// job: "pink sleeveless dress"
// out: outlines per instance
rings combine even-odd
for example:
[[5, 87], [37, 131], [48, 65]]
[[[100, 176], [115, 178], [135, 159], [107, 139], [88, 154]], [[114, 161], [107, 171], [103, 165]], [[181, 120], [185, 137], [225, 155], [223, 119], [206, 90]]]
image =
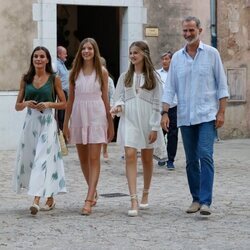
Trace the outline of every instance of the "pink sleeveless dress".
[[84, 75], [82, 71], [80, 71], [79, 75], [75, 82], [75, 95], [70, 122], [70, 143], [75, 144], [88, 144], [103, 143], [107, 143], [107, 130], [108, 126], [105, 107], [102, 97], [101, 87], [99, 82], [96, 78], [96, 73], [94, 70], [91, 75]]

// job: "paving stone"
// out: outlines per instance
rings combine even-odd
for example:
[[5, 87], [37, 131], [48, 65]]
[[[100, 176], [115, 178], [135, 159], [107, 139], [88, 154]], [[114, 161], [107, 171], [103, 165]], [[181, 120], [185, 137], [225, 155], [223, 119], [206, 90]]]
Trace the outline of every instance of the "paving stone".
[[[86, 249], [90, 250], [109, 249], [129, 250], [138, 249], [181, 249], [189, 250], [226, 249], [249, 249], [250, 243], [250, 211], [249, 207], [250, 197], [249, 185], [250, 179], [250, 139], [221, 141], [215, 144], [215, 171], [214, 194], [212, 209], [212, 215], [208, 218], [203, 218], [198, 214], [186, 214], [185, 210], [191, 202], [185, 170], [185, 160], [182, 143], [179, 141], [175, 171], [169, 171], [155, 164], [152, 186], [149, 197], [150, 209], [139, 212], [139, 216], [134, 218], [127, 217], [127, 212], [130, 203], [129, 196], [111, 195], [116, 193], [129, 194], [125, 174], [124, 162], [121, 158], [120, 148], [115, 143], [109, 144], [109, 160], [103, 160], [98, 188], [100, 194], [111, 194], [110, 197], [100, 196], [97, 205], [90, 216], [86, 217], [80, 215], [80, 211], [83, 205], [87, 190], [80, 168], [75, 146], [70, 147], [68, 156], [64, 157], [66, 180], [68, 190], [67, 194], [56, 196], [56, 208], [48, 212], [39, 212], [36, 217], [30, 215], [29, 207], [33, 199], [24, 193], [18, 196], [11, 190], [11, 181], [16, 151], [0, 151], [0, 182], [1, 186], [0, 199], [0, 249]], [[138, 193], [141, 198], [143, 186], [142, 167], [138, 158]]]

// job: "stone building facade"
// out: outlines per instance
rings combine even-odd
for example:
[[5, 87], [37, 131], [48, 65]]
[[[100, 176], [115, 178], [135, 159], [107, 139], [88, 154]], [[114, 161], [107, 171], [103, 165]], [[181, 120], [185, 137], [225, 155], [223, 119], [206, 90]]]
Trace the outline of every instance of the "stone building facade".
[[[217, 26], [216, 38], [217, 47], [221, 54], [227, 75], [231, 94], [227, 110], [225, 127], [219, 130], [220, 137], [224, 138], [245, 137], [250, 137], [250, 113], [249, 109], [250, 81], [250, 0], [226, 0], [220, 1], [206, 0], [202, 1], [196, 0], [140, 0], [136, 1], [130, 0], [24, 0], [2, 1], [0, 8], [0, 24], [2, 36], [1, 42], [0, 59], [1, 74], [0, 79], [0, 100], [1, 104], [0, 113], [1, 117], [0, 132], [3, 143], [0, 149], [14, 149], [17, 143], [25, 112], [14, 112], [14, 106], [21, 76], [27, 69], [30, 62], [30, 55], [33, 48], [38, 45], [46, 46], [50, 50], [54, 63], [56, 59], [56, 45], [65, 45], [69, 52], [69, 60], [74, 57], [75, 50], [81, 39], [87, 36], [91, 36], [97, 39], [102, 54], [107, 60], [109, 69], [117, 80], [120, 73], [126, 70], [128, 63], [128, 48], [133, 40], [146, 40], [149, 44], [153, 61], [158, 68], [159, 64], [159, 55], [164, 51], [169, 50], [176, 51], [184, 45], [181, 28], [181, 21], [184, 16], [193, 15], [201, 19], [203, 30], [201, 37], [205, 43], [211, 44], [211, 39], [214, 31], [210, 28]], [[217, 17], [215, 25], [213, 21]]]
[[250, 0], [235, 0], [233, 1], [225, 0], [223, 1], [218, 1], [218, 48], [221, 54], [228, 79], [230, 98], [228, 102], [228, 107], [225, 125], [223, 131], [223, 136], [229, 138], [250, 137]]

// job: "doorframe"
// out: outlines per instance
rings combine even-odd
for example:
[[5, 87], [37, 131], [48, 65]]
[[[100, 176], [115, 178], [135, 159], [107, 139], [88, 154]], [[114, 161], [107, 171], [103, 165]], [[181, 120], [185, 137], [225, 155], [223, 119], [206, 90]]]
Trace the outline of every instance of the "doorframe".
[[143, 6], [143, 0], [136, 0], [138, 1], [130, 0], [36, 0], [39, 2], [33, 4], [33, 20], [37, 22], [38, 31], [37, 36], [33, 41], [33, 47], [40, 46], [44, 46], [48, 48], [51, 54], [53, 63], [57, 62], [56, 61], [57, 31], [57, 5], [59, 4], [62, 5], [99, 6], [120, 7], [120, 73], [126, 71], [128, 66], [128, 49], [130, 44], [134, 41], [143, 39], [143, 24], [146, 24], [147, 18], [147, 10]]

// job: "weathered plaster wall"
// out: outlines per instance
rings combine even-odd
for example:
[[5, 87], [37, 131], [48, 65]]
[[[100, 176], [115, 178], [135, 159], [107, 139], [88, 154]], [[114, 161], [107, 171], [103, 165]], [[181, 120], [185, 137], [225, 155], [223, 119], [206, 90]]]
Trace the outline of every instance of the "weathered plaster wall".
[[230, 138], [239, 137], [250, 137], [250, 61], [250, 0], [225, 0], [223, 1], [218, 1], [218, 48], [220, 52], [226, 69], [233, 68], [246, 68], [246, 74], [244, 78], [246, 82], [246, 87], [243, 86], [243, 81], [240, 82], [240, 88], [246, 96], [246, 102], [229, 102], [226, 114], [226, 120], [224, 128], [221, 131], [222, 136]]
[[[217, 1], [218, 7], [218, 47], [226, 70], [230, 68], [246, 68], [246, 73], [245, 102], [229, 103], [227, 108], [225, 126], [219, 130], [220, 137], [224, 138], [243, 137], [250, 137], [250, 34], [250, 0], [222, 0]], [[33, 21], [32, 16], [32, 3], [37, 3], [37, 0], [13, 0], [9, 1], [1, 1], [0, 10], [1, 23], [0, 21], [1, 39], [0, 62], [0, 92], [2, 91], [3, 98], [12, 97], [11, 102], [6, 101], [6, 107], [13, 107], [16, 97], [14, 92], [8, 93], [9, 90], [17, 90], [18, 88], [21, 75], [26, 71], [29, 64], [30, 54], [33, 48], [33, 39], [37, 38], [37, 22]], [[159, 37], [144, 37], [148, 42], [151, 49], [151, 53], [153, 61], [158, 68], [159, 64], [159, 56], [163, 51], [170, 50], [175, 51], [181, 48], [185, 42], [182, 36], [181, 20], [188, 15], [194, 15], [200, 18], [202, 23], [203, 31], [201, 38], [204, 42], [210, 44], [210, 0], [199, 0], [144, 0], [144, 5], [147, 10], [147, 23], [144, 27], [152, 26], [159, 28]], [[16, 118], [12, 117], [7, 125], [0, 128], [3, 131], [11, 125]], [[2, 115], [3, 120], [7, 120], [9, 113], [4, 110], [6, 117]]]
[[0, 91], [11, 90], [17, 90], [19, 85], [21, 75], [26, 71], [29, 63], [30, 58], [30, 54], [33, 48], [33, 40], [36, 35], [36, 23], [32, 19], [32, 4], [34, 1], [30, 0], [26, 0], [22, 1], [18, 0], [13, 0], [9, 1], [1, 1], [0, 8], [0, 14], [1, 20], [0, 24], [1, 36], [0, 64]]
[[150, 26], [159, 28], [159, 37], [145, 37], [149, 44], [151, 51], [153, 62], [159, 67], [159, 56], [162, 52], [170, 50], [175, 51], [179, 49], [183, 46], [185, 42], [182, 36], [182, 29], [181, 22], [183, 18], [190, 15], [193, 16], [197, 16], [201, 21], [203, 31], [201, 35], [201, 39], [206, 43], [210, 44], [210, 1], [208, 0], [201, 1], [197, 0], [190, 1], [186, 0], [144, 0], [144, 4], [147, 9], [147, 23], [144, 28]]
[[[225, 126], [219, 130], [219, 136], [223, 138], [250, 137], [250, 47], [250, 0], [221, 0], [217, 2], [217, 21], [218, 49], [221, 55], [225, 70], [237, 68], [246, 68], [246, 74], [238, 82], [238, 84], [244, 78], [246, 83], [245, 87], [242, 81], [241, 91], [245, 96], [245, 102], [229, 102], [226, 114]], [[201, 21], [203, 29], [201, 40], [211, 45], [210, 18], [210, 0], [203, 1], [195, 0], [191, 1], [181, 0], [158, 0], [152, 1], [148, 0], [144, 0], [144, 4], [147, 9], [147, 24], [143, 25], [146, 27], [159, 27], [159, 37], [145, 37], [149, 44], [151, 51], [153, 61], [158, 68], [159, 66], [159, 56], [163, 51], [170, 50], [175, 51], [182, 47], [184, 43], [182, 36], [181, 20], [186, 16], [191, 15], [199, 17]]]

